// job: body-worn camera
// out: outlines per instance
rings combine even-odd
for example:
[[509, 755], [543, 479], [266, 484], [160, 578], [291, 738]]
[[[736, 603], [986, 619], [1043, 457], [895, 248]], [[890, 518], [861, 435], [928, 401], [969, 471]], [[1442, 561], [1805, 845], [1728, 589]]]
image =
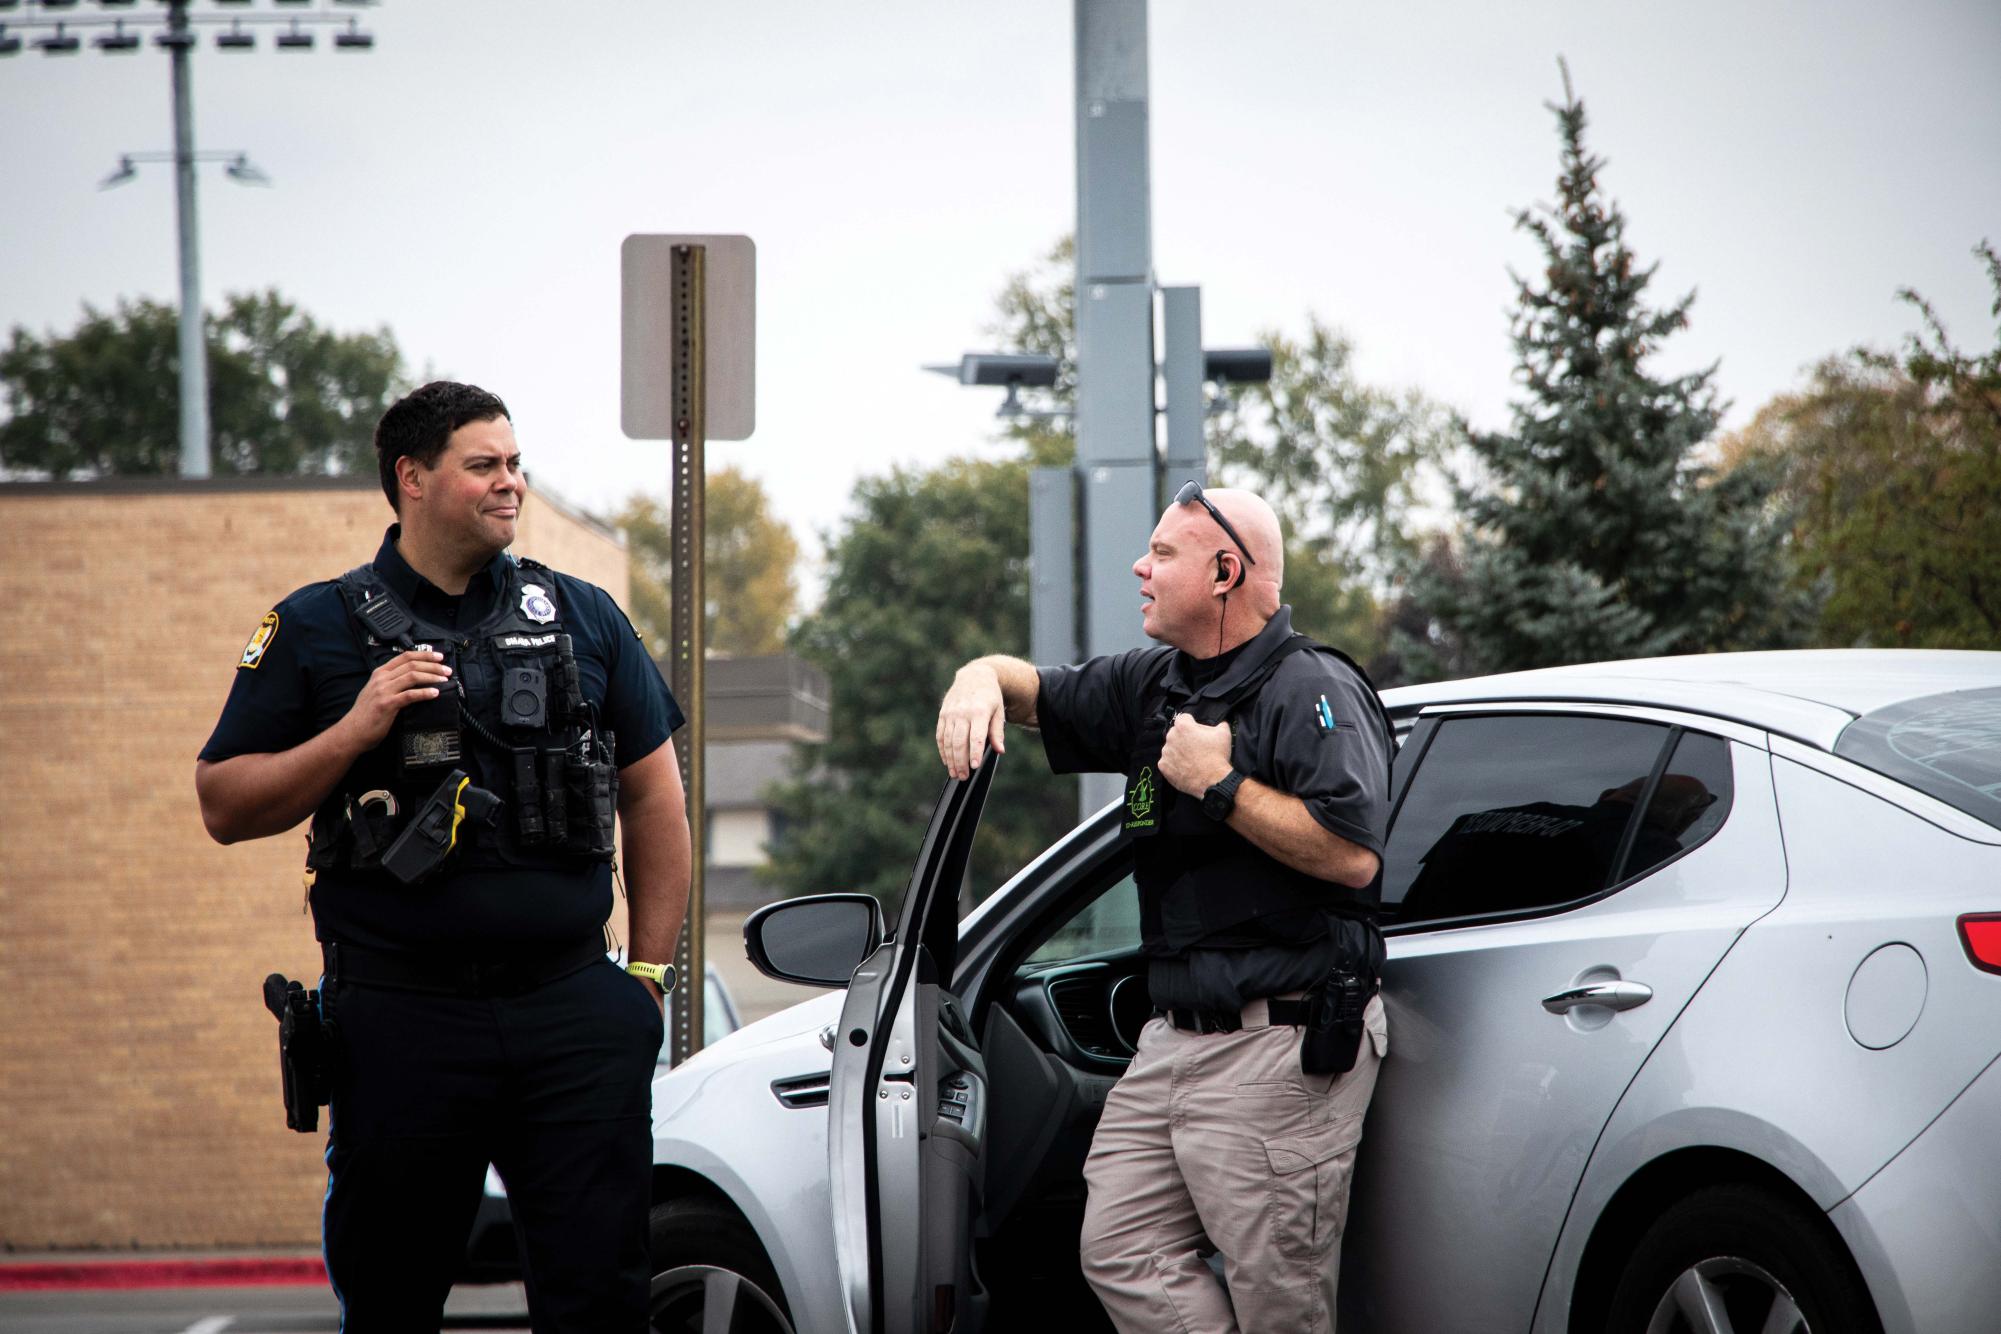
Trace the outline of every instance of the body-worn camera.
[[539, 731], [545, 726], [547, 715], [547, 685], [546, 674], [540, 665], [528, 664], [505, 668], [502, 694], [503, 722], [509, 727]]

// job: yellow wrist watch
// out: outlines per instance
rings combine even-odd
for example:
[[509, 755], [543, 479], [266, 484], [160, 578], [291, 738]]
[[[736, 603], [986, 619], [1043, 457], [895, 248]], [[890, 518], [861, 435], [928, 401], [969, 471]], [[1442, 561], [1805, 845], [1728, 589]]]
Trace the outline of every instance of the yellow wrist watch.
[[671, 992], [675, 987], [677, 979], [677, 971], [674, 965], [640, 962], [635, 961], [625, 964], [625, 971], [632, 975], [653, 981], [660, 987], [663, 993]]

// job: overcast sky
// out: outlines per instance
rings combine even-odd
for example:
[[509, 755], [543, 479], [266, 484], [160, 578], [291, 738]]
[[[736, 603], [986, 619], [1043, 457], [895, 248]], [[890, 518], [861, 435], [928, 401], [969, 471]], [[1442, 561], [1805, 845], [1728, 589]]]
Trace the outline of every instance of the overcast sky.
[[[619, 243], [628, 232], [746, 232], [759, 263], [758, 432], [709, 452], [758, 476], [804, 537], [837, 524], [857, 475], [992, 449], [993, 391], [968, 390], [917, 368], [983, 346], [997, 288], [1073, 227], [1074, 177], [1071, 9], [1069, 1], [739, 0], [735, 3], [389, 0], [363, 16], [379, 40], [373, 52], [199, 52], [194, 61], [198, 146], [248, 151], [276, 187], [246, 190], [205, 168], [200, 193], [205, 298], [273, 285], [335, 329], [391, 328], [414, 369], [483, 383], [508, 399], [535, 479], [600, 510], [641, 489], [665, 495], [667, 446], [625, 441], [619, 429]], [[1992, 345], [1991, 294], [1969, 247], [2001, 232], [2001, 8], [1994, 0], [1354, 3], [1156, 0], [1151, 13], [1153, 255], [1162, 282], [1201, 284], [1208, 345], [1240, 344], [1316, 313], [1352, 336], [1366, 377], [1425, 390], [1485, 425], [1503, 425], [1511, 392], [1507, 267], [1534, 261], [1510, 211], [1552, 196], [1560, 53], [1592, 118], [1591, 141], [1662, 299], [1696, 288], [1693, 323], [1660, 364], [1669, 371], [1717, 360], [1735, 425], [1822, 356], [1858, 343], [1894, 345], [1915, 323], [1897, 288], [1927, 293], [1964, 345]], [[98, 193], [119, 152], [171, 147], [167, 57], [86, 52], [58, 60], [30, 50], [0, 61], [0, 324], [67, 330], [87, 303], [176, 295], [171, 169]]]

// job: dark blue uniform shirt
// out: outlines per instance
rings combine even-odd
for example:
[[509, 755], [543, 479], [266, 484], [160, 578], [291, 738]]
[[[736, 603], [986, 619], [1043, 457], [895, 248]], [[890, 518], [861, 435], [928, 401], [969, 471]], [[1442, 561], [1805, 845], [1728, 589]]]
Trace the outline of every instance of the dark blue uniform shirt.
[[[520, 868], [446, 873], [416, 886], [403, 886], [383, 872], [322, 872], [311, 894], [318, 937], [380, 948], [428, 950], [447, 947], [458, 957], [506, 957], [562, 947], [598, 932], [611, 910], [612, 868], [600, 862], [568, 872]], [[334, 580], [302, 587], [280, 602], [247, 649], [221, 716], [199, 758], [215, 762], [243, 754], [282, 752], [311, 739], [347, 715], [371, 671]], [[586, 582], [550, 572], [565, 631], [571, 636], [585, 694], [616, 741], [616, 764], [624, 767], [656, 751], [685, 720], [629, 619], [606, 592]], [[448, 595], [413, 570], [396, 548], [399, 527], [391, 525], [372, 566], [419, 618], [440, 626], [471, 629], [493, 612], [511, 557], [503, 552], [472, 578], [462, 596]], [[469, 772], [477, 767], [481, 746], [468, 740]]]

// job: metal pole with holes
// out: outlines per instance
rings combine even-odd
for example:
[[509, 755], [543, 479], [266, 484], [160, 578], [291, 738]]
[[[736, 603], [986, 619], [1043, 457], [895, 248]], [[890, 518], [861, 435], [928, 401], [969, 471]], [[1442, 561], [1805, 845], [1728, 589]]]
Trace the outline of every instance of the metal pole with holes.
[[685, 244], [674, 247], [671, 278], [673, 321], [672, 366], [673, 424], [671, 596], [673, 643], [669, 686], [689, 717], [677, 755], [687, 799], [691, 837], [691, 876], [685, 928], [677, 945], [674, 960], [680, 981], [672, 1013], [669, 1060], [676, 1065], [700, 1048], [703, 1031], [704, 953], [704, 877], [706, 840], [704, 662], [705, 649], [704, 526], [706, 398], [705, 330], [706, 246]]

